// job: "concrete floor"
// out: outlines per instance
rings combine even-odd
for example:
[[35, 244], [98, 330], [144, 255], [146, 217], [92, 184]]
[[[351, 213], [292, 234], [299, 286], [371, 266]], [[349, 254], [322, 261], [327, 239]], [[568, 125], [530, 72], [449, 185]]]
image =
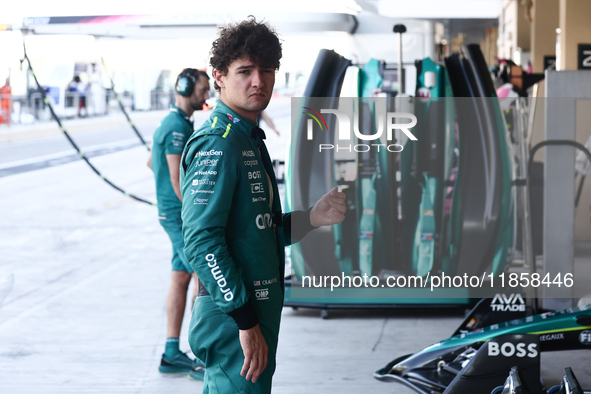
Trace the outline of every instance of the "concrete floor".
[[[81, 161], [0, 178], [0, 381], [0, 393], [201, 393], [202, 383], [190, 381], [186, 376], [163, 376], [156, 371], [165, 339], [165, 299], [170, 273], [170, 243], [158, 223], [156, 208], [129, 199], [109, 187]], [[319, 319], [319, 311], [285, 308], [278, 354], [278, 367], [274, 381], [274, 393], [412, 393], [399, 384], [377, 382], [371, 374], [397, 356], [416, 351], [451, 334], [462, 319], [463, 311], [335, 311], [328, 320]], [[145, 165], [147, 151], [138, 147], [94, 158], [93, 162], [107, 176], [130, 192], [151, 200], [155, 198], [152, 174]], [[590, 389], [591, 352], [564, 355], [559, 364], [571, 363], [583, 385]], [[181, 340], [181, 349], [189, 350], [186, 338], [189, 316], [187, 312]], [[574, 364], [582, 364], [586, 376], [579, 375]], [[544, 368], [561, 373], [560, 367]]]

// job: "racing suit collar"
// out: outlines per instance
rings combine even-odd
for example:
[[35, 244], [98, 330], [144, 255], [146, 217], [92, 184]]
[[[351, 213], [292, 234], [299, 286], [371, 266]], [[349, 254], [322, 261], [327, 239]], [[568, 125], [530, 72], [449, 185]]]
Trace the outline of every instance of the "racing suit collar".
[[244, 118], [235, 113], [233, 110], [220, 100], [218, 98], [215, 109], [212, 114], [211, 117], [219, 116], [218, 121], [222, 119], [225, 124], [229, 123], [233, 123], [232, 129], [236, 129], [255, 139], [257, 134], [255, 134], [254, 130], [259, 128], [258, 127], [257, 123]]

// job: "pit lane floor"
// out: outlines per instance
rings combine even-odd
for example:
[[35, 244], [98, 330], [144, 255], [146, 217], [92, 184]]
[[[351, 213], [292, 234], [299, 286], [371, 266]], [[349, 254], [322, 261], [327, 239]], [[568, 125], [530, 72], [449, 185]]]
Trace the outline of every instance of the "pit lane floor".
[[[159, 225], [155, 208], [129, 199], [109, 187], [82, 162], [78, 161], [0, 178], [0, 375], [0, 393], [201, 393], [202, 383], [190, 381], [186, 376], [163, 376], [156, 371], [165, 340], [165, 299], [170, 273], [170, 243]], [[320, 320], [318, 311], [286, 308], [283, 313], [277, 368], [274, 381], [274, 393], [412, 393], [410, 389], [394, 383], [381, 383], [372, 378], [372, 373], [394, 358], [420, 349], [451, 334], [462, 319], [462, 311], [334, 311], [329, 320]], [[144, 164], [148, 153], [142, 146], [92, 158], [102, 172], [130, 192], [151, 200], [155, 198], [152, 174]], [[558, 367], [571, 365], [584, 387], [591, 387], [591, 352], [568, 353]], [[187, 310], [180, 347], [188, 352], [187, 333], [189, 314]], [[269, 145], [280, 151], [281, 143], [270, 138]], [[549, 371], [559, 378], [563, 371], [553, 368]]]

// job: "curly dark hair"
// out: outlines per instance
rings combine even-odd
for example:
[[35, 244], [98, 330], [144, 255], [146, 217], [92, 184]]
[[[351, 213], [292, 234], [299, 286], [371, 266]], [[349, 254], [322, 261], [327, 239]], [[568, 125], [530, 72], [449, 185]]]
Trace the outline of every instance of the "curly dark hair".
[[[267, 22], [257, 22], [254, 16], [250, 15], [248, 19], [236, 24], [231, 24], [219, 29], [218, 38], [213, 42], [211, 52], [210, 65], [225, 75], [227, 74], [229, 65], [237, 59], [248, 58], [261, 67], [269, 67], [278, 70], [280, 66], [280, 60], [282, 56], [282, 50], [280, 41], [276, 32]], [[214, 82], [215, 89], [219, 91], [220, 87]]]

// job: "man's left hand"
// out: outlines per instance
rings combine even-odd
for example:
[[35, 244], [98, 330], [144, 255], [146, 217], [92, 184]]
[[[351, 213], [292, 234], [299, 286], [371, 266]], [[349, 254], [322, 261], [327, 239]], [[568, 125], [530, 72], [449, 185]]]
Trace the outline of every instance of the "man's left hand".
[[312, 226], [316, 227], [333, 225], [342, 222], [345, 218], [346, 207], [345, 202], [345, 193], [338, 191], [338, 187], [334, 187], [332, 190], [319, 199], [310, 212], [310, 222]]

